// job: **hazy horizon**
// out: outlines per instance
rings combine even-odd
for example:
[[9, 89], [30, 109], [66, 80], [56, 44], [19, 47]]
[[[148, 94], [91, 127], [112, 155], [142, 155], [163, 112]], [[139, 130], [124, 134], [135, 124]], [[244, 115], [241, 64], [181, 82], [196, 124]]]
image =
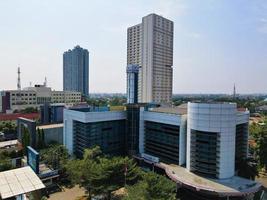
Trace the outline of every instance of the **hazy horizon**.
[[125, 1], [121, 0], [107, 1], [100, 0], [96, 1], [76, 0], [65, 1], [61, 0], [53, 1], [30, 0], [26, 1], [20, 0], [0, 1], [0, 42], [1, 46], [0, 69], [0, 90], [9, 89], [16, 89], [17, 75], [17, 66], [21, 67], [21, 75], [22, 87], [28, 87], [31, 81], [33, 85], [42, 83], [47, 76], [49, 86], [56, 90], [62, 90], [63, 58], [63, 53], [77, 45], [89, 50], [89, 85], [90, 93], [125, 93], [126, 79], [127, 28], [141, 22], [142, 17], [152, 13], [156, 13], [174, 21], [174, 67], [173, 94], [231, 94], [235, 82], [238, 94], [267, 93], [267, 0], [238, 0], [234, 1], [228, 0], [149, 0]]

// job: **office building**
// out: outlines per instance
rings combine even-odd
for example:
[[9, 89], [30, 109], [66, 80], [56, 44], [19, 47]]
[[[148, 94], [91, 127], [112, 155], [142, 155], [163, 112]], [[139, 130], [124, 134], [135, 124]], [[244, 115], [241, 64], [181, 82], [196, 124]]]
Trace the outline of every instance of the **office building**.
[[138, 80], [139, 66], [137, 65], [133, 65], [131, 64], [127, 66], [127, 103], [130, 104], [134, 103], [135, 105], [138, 101]]
[[142, 23], [136, 25], [128, 28], [127, 33], [127, 64], [135, 64], [141, 66], [139, 71], [138, 90], [138, 102], [147, 103], [170, 103], [172, 98], [173, 64], [173, 22], [161, 16], [155, 14], [151, 14], [142, 18]]
[[44, 103], [46, 104], [41, 105], [40, 108], [40, 123], [43, 124], [48, 124], [63, 123], [63, 111], [65, 107], [65, 104], [55, 103], [57, 104]]
[[46, 103], [63, 103], [67, 105], [71, 105], [82, 102], [81, 101], [81, 93], [79, 92], [63, 91], [55, 91], [51, 89], [51, 88], [44, 85], [36, 85], [33, 87], [29, 87], [25, 88], [22, 90], [6, 90], [1, 92], [0, 94], [1, 102], [0, 112], [9, 113], [13, 113], [16, 109], [17, 111], [31, 107], [35, 108], [39, 108], [42, 105]]
[[[156, 157], [163, 162], [186, 166], [189, 171], [208, 177], [219, 178], [229, 178], [235, 174], [235, 163], [241, 159], [247, 157], [248, 145], [248, 131], [249, 111], [238, 111], [235, 103], [216, 103], [212, 104], [198, 103], [187, 103], [175, 108], [167, 107], [152, 107], [148, 104], [127, 104], [125, 109], [117, 111], [111, 111], [108, 109], [101, 109], [93, 110], [89, 108], [79, 109], [64, 109], [64, 125], [65, 144], [72, 154], [79, 143], [79, 136], [75, 135], [76, 133], [90, 135], [90, 129], [94, 126], [92, 135], [101, 137], [103, 141], [98, 143], [101, 147], [112, 135], [111, 132], [108, 138], [104, 137], [101, 127], [105, 129], [106, 123], [109, 127], [108, 131], [120, 131], [114, 135], [123, 138], [120, 144], [125, 146], [124, 150], [117, 152], [119, 154], [138, 155], [144, 153]], [[113, 124], [117, 124], [119, 120], [120, 129], [112, 128]], [[86, 141], [92, 145], [95, 143], [88, 137]], [[86, 133], [81, 133], [77, 130], [84, 130]], [[83, 148], [87, 145], [82, 145], [78, 148]], [[94, 127], [96, 123], [98, 128]], [[106, 147], [102, 146], [104, 151]], [[75, 148], [75, 140], [77, 140]]]
[[249, 111], [245, 110], [238, 110], [235, 103], [187, 103], [175, 108], [167, 107], [156, 107], [150, 104], [127, 104], [125, 109], [118, 111], [110, 111], [107, 109], [98, 110], [82, 109], [64, 109], [64, 126], [63, 137], [64, 145], [68, 148], [69, 153], [81, 157], [84, 149], [98, 144], [105, 153], [115, 155], [129, 155], [137, 159], [139, 164], [144, 165], [144, 167], [153, 170], [164, 172], [180, 187], [184, 187], [194, 192], [197, 191], [208, 199], [216, 199], [232, 197], [240, 197], [251, 195], [260, 190], [261, 184], [236, 176], [238, 170], [235, 164], [242, 159], [246, 159], [248, 155], [248, 133]]
[[82, 94], [83, 95], [88, 96], [89, 94], [89, 53], [87, 49], [84, 49], [79, 46], [75, 46], [74, 49], [64, 52], [63, 57], [63, 90], [66, 91], [72, 91], [81, 92]]
[[125, 119], [126, 115], [125, 111], [106, 111], [103, 109], [104, 111], [99, 110], [95, 112], [93, 109], [93, 111], [89, 108], [84, 108], [80, 109], [64, 109], [64, 121], [63, 140], [64, 144], [68, 149], [70, 154], [74, 154], [78, 157], [82, 157], [85, 148], [89, 148], [96, 145], [100, 146], [104, 153], [114, 155], [119, 155], [123, 154], [124, 150]]

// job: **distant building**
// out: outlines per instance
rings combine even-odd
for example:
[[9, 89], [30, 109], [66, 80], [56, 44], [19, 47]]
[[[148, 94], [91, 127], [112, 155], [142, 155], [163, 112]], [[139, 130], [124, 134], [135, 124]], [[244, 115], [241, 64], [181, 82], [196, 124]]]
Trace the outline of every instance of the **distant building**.
[[63, 90], [66, 91], [72, 91], [81, 92], [83, 95], [88, 96], [89, 94], [89, 53], [87, 49], [84, 49], [77, 45], [74, 49], [64, 52], [63, 57]]
[[28, 87], [22, 90], [7, 90], [3, 91], [0, 93], [1, 103], [0, 112], [12, 112], [16, 110], [20, 110], [31, 107], [37, 108], [45, 103], [63, 103], [71, 105], [77, 103], [81, 102], [81, 93], [79, 92], [61, 91], [54, 91], [49, 87], [44, 86], [46, 85], [36, 85], [33, 87]]
[[23, 118], [18, 118], [17, 121], [18, 130], [18, 134], [17, 137], [20, 143], [22, 143], [26, 128], [28, 130], [29, 136], [30, 146], [34, 148], [38, 146], [39, 139], [40, 139], [39, 135], [38, 130], [42, 131], [44, 133], [43, 138], [43, 142], [47, 145], [48, 145], [54, 142], [55, 143], [62, 144], [63, 142], [63, 123], [53, 124], [43, 125], [37, 126], [36, 121]]
[[255, 108], [255, 112], [266, 114], [267, 114], [267, 105], [261, 105], [263, 106], [259, 106]]
[[[56, 143], [55, 142], [59, 144], [63, 144], [63, 124], [61, 123], [57, 123], [59, 124], [52, 124], [37, 126], [36, 129], [37, 131], [38, 129], [44, 132], [44, 142], [47, 146], [48, 145], [52, 143]], [[38, 142], [38, 136], [35, 137], [37, 137], [36, 142]]]
[[138, 102], [143, 103], [170, 103], [172, 99], [173, 65], [173, 22], [161, 16], [154, 14], [150, 14], [142, 18], [142, 23], [128, 28], [127, 33], [127, 64], [135, 64], [141, 66], [139, 74]]
[[65, 107], [65, 104], [54, 104], [46, 103], [41, 106], [40, 107], [41, 114], [40, 123], [43, 124], [48, 124], [63, 123], [63, 111]]
[[138, 80], [139, 66], [137, 65], [128, 65], [127, 68], [127, 103], [130, 104], [135, 103], [135, 105], [138, 101]]

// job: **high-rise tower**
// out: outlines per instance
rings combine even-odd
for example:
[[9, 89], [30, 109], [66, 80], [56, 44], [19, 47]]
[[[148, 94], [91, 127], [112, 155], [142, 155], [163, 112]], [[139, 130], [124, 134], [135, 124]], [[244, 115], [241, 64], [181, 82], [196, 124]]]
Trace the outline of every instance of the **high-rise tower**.
[[73, 50], [69, 50], [63, 53], [63, 90], [66, 91], [77, 91], [82, 93], [83, 95], [88, 96], [89, 94], [89, 53], [87, 49], [84, 49], [79, 46], [76, 46]]
[[142, 18], [142, 23], [128, 28], [127, 33], [127, 64], [135, 64], [140, 65], [138, 87], [138, 101], [141, 102], [170, 103], [172, 97], [173, 61], [173, 22], [161, 16], [155, 14], [151, 14]]

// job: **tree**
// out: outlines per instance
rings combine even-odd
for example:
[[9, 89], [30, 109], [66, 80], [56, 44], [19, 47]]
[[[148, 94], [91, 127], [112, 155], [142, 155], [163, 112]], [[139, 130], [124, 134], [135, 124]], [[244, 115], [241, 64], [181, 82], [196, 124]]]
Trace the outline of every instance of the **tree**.
[[23, 127], [22, 136], [22, 143], [24, 155], [28, 152], [26, 152], [27, 150], [27, 146], [31, 145], [30, 144], [30, 135], [29, 130], [25, 127]]
[[45, 146], [45, 135], [44, 137], [45, 133], [44, 135], [44, 129], [42, 129], [41, 132], [41, 142], [42, 140], [41, 145], [43, 149]]
[[0, 154], [0, 171], [4, 171], [12, 169], [12, 166], [10, 158], [7, 158], [9, 157], [2, 155], [4, 154]]
[[70, 177], [73, 182], [78, 184], [82, 186], [88, 191], [90, 200], [92, 195], [99, 195], [104, 196], [108, 199], [112, 198], [110, 193], [122, 187], [126, 184], [132, 184], [137, 182], [141, 177], [141, 168], [137, 167], [135, 162], [127, 157], [107, 157], [103, 156], [99, 147], [93, 147], [95, 148], [85, 150], [84, 155], [82, 160], [76, 159], [67, 162], [66, 166], [66, 170]]
[[238, 176], [240, 176], [248, 179], [255, 180], [255, 177], [259, 175], [258, 168], [256, 161], [252, 160], [254, 159], [246, 158], [248, 159], [242, 159], [238, 164], [237, 162]]
[[37, 149], [41, 149], [41, 132], [38, 126], [37, 130], [36, 135], [37, 133]]
[[256, 140], [257, 145], [256, 146], [256, 150], [258, 158], [260, 165], [261, 166], [265, 168], [265, 171], [267, 171], [267, 127], [265, 127], [259, 134]]
[[144, 181], [139, 181], [138, 183], [131, 186], [127, 186], [126, 188], [127, 190], [127, 194], [126, 196], [121, 199], [123, 200], [148, 200], [148, 196], [146, 188], [147, 188], [147, 183]]
[[0, 122], [0, 131], [4, 132], [5, 133], [15, 133], [17, 129], [17, 127], [15, 123], [10, 121], [2, 121], [4, 122]]
[[150, 199], [157, 200], [175, 200], [176, 198], [176, 187], [175, 183], [165, 177], [152, 172], [151, 172], [144, 174], [144, 179], [136, 184], [132, 186], [128, 186], [127, 188], [128, 194], [122, 199], [125, 200], [135, 200], [133, 199], [142, 200], [152, 200]]
[[137, 167], [135, 162], [127, 157], [123, 158], [124, 157], [118, 157], [106, 158], [104, 157], [99, 160], [98, 168], [99, 169], [93, 172], [92, 181], [92, 189], [96, 195], [97, 194], [104, 195], [108, 200], [111, 199], [111, 193], [116, 190], [124, 186], [128, 183], [132, 184], [137, 182], [141, 177], [141, 171], [139, 167]]
[[63, 169], [63, 168], [66, 163], [69, 156], [68, 153], [67, 149], [62, 145], [50, 145], [49, 147], [40, 151], [40, 160], [42, 161], [54, 169], [59, 169], [59, 170]]
[[65, 166], [67, 174], [68, 174], [70, 179], [71, 179], [72, 183], [78, 184], [83, 187], [87, 190], [89, 195], [88, 199], [91, 199], [92, 191], [92, 178], [94, 172], [95, 174], [98, 169], [98, 158], [102, 153], [100, 148], [99, 147], [95, 147], [90, 149], [85, 149], [83, 159], [81, 160], [77, 159], [69, 160], [66, 164]]
[[36, 132], [37, 136], [37, 149], [43, 149], [45, 146], [44, 131], [42, 128], [41, 131], [38, 127], [37, 130], [37, 134]]

